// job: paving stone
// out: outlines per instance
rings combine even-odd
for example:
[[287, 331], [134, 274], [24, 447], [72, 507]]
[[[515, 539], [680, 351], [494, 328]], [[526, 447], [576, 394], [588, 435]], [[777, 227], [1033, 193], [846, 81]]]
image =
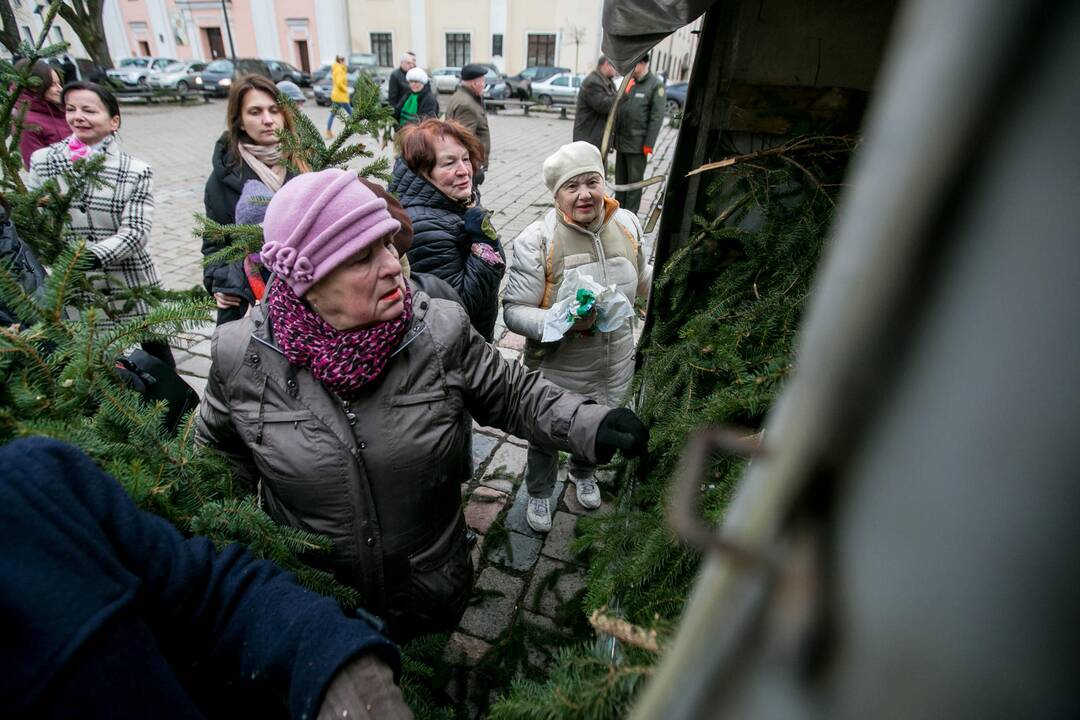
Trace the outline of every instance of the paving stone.
[[464, 509], [464, 513], [467, 524], [478, 533], [482, 534], [486, 533], [507, 502], [509, 495], [481, 485], [473, 491]]
[[498, 541], [498, 545], [492, 545], [489, 549], [488, 557], [491, 563], [522, 572], [531, 569], [539, 556], [542, 543], [540, 538], [526, 535], [512, 531], [506, 534], [505, 539]]
[[542, 554], [548, 557], [569, 562], [575, 562], [575, 557], [570, 549], [575, 537], [575, 532], [578, 516], [567, 512], [555, 512], [552, 519], [552, 528], [544, 542], [542, 549]]
[[520, 361], [521, 351], [498, 346], [499, 353], [509, 362], [516, 363]]
[[196, 355], [192, 355], [181, 362], [177, 362], [177, 371], [182, 374], [191, 375], [204, 378], [208, 376], [211, 365], [210, 358]]
[[[574, 597], [585, 585], [585, 574], [583, 569], [575, 565], [547, 558], [542, 556], [537, 563], [523, 601], [523, 607], [532, 612], [537, 612], [548, 617], [554, 617], [560, 607]], [[554, 573], [559, 573], [553, 587], [549, 586], [549, 577]]]
[[484, 474], [484, 478], [499, 477], [516, 480], [521, 477], [525, 467], [526, 457], [526, 451], [516, 444], [504, 442], [496, 451], [488, 465]]
[[186, 349], [191, 355], [200, 355], [208, 358], [211, 357], [211, 340], [200, 340], [200, 341]]
[[[559, 626], [550, 618], [523, 609], [520, 614], [520, 621], [527, 626], [527, 635], [526, 644], [528, 664], [534, 668], [541, 670], [547, 670], [554, 659], [554, 651], [564, 645], [573, 644], [574, 638], [566, 629]], [[536, 633], [544, 636], [542, 642], [536, 642], [535, 637]]]
[[510, 442], [520, 447], [527, 448], [529, 443], [528, 440], [521, 438], [513, 435], [507, 434], [506, 438]]
[[484, 594], [478, 603], [469, 606], [458, 628], [471, 635], [489, 641], [495, 640], [513, 621], [520, 594], [525, 581], [493, 567], [488, 567], [480, 575], [474, 587]]
[[498, 476], [482, 479], [481, 485], [506, 494], [511, 495], [514, 493], [515, 481], [510, 479]]
[[[506, 516], [505, 525], [509, 530], [542, 540], [544, 535], [533, 531], [528, 525], [526, 518], [528, 498], [527, 485], [522, 481], [515, 496], [513, 503]], [[563, 482], [556, 482], [551, 500], [553, 512], [557, 505], [559, 497], [563, 489]]]
[[501, 339], [499, 342], [500, 347], [521, 351], [525, 348], [526, 340], [524, 336], [511, 332], [507, 332]]
[[474, 432], [472, 436], [472, 454], [473, 472], [475, 473], [491, 455], [493, 451], [499, 442], [499, 439], [490, 435]]
[[195, 391], [201, 400], [205, 393], [205, 389], [207, 382], [206, 378], [194, 376], [184, 376], [183, 378]]
[[471, 667], [477, 665], [491, 648], [491, 644], [475, 637], [458, 632], [454, 632], [450, 637], [446, 647], [445, 658], [451, 665], [466, 666]]

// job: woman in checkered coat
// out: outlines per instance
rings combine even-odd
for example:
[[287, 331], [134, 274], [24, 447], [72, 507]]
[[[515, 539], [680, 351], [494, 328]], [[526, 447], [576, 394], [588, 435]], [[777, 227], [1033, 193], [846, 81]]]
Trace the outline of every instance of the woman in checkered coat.
[[[102, 182], [86, 189], [71, 205], [68, 239], [73, 242], [85, 240], [92, 255], [94, 269], [90, 277], [107, 298], [126, 288], [160, 286], [159, 277], [147, 248], [151, 230], [154, 205], [151, 166], [121, 151], [115, 135], [121, 121], [118, 103], [110, 91], [91, 82], [73, 82], [64, 87], [61, 100], [67, 122], [73, 133], [69, 137], [33, 152], [30, 162], [30, 188], [39, 187], [49, 180], [56, 180], [64, 190], [78, 163], [98, 154], [105, 154], [104, 165], [98, 176]], [[148, 308], [145, 302], [117, 298], [109, 302], [110, 318], [103, 323], [106, 328], [118, 321], [146, 315]], [[146, 342], [142, 345], [147, 352], [173, 365], [173, 358], [167, 344]]]

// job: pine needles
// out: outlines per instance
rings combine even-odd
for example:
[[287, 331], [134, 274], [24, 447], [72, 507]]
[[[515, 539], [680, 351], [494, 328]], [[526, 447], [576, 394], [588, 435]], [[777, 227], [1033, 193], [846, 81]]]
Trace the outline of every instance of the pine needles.
[[[728, 424], [757, 429], [794, 365], [792, 350], [797, 326], [833, 210], [832, 198], [847, 161], [847, 151], [830, 147], [830, 152], [804, 157], [796, 168], [777, 152], [723, 168], [708, 190], [709, 203], [696, 219], [696, 230], [683, 249], [673, 254], [654, 284], [654, 324], [641, 345], [646, 358], [631, 387], [631, 397], [641, 398], [636, 412], [651, 429], [649, 455], [619, 464], [620, 486], [614, 513], [581, 518], [574, 550], [589, 558], [584, 612], [607, 606], [616, 607], [618, 620], [658, 631], [654, 637], [661, 646], [680, 614], [701, 559], [674, 537], [664, 520], [668, 486], [676, 471], [688, 435], [709, 424]], [[608, 653], [588, 645], [560, 654], [546, 682], [520, 679], [494, 707], [491, 718], [622, 718], [657, 657], [607, 638]], [[745, 466], [741, 459], [715, 457], [701, 492], [705, 520], [720, 523]]]

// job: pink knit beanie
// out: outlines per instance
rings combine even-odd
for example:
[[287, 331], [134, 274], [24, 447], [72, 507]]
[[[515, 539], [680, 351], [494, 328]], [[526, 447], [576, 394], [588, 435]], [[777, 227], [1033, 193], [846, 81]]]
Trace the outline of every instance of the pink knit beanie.
[[298, 175], [274, 194], [267, 208], [264, 223], [264, 243], [260, 252], [262, 263], [288, 284], [298, 296], [303, 296], [312, 286], [355, 253], [400, 229], [400, 223], [391, 216], [387, 209], [387, 203], [362, 184], [355, 173], [337, 169], [326, 170]]

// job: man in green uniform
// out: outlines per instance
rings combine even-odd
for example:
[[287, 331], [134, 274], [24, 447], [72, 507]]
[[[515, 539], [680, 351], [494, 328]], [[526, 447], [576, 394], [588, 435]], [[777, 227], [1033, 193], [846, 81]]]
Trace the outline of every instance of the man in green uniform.
[[[636, 65], [632, 73], [632, 78], [619, 105], [617, 135], [615, 145], [617, 151], [615, 180], [618, 185], [640, 182], [644, 177], [648, 155], [652, 154], [654, 145], [661, 127], [665, 110], [665, 94], [663, 82], [649, 71], [649, 57], [647, 53]], [[615, 198], [622, 207], [636, 213], [640, 207], [642, 191], [638, 190], [615, 192]]]

